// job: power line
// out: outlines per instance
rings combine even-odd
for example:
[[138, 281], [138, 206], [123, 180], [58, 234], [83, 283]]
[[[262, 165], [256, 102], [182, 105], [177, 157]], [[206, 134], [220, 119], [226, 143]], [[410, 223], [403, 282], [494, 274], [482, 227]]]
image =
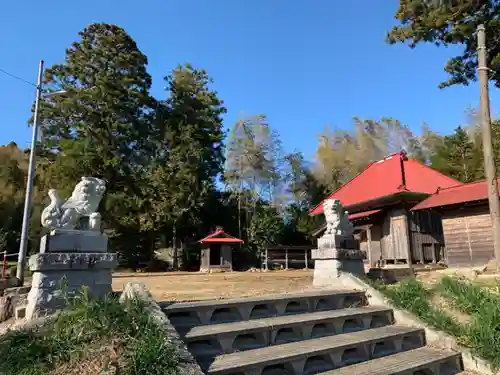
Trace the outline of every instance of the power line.
[[5, 74], [24, 83], [28, 84], [34, 87], [36, 87], [36, 84], [35, 84], [17, 76], [13, 74], [8, 72], [3, 69], [0, 68], [0, 72]]

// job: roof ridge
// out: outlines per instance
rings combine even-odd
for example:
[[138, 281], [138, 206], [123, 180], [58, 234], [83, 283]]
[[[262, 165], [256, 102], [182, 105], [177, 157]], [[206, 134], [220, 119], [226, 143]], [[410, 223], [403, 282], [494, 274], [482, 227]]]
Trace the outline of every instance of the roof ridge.
[[387, 156], [383, 158], [376, 161], [370, 162], [366, 168], [353, 177], [346, 183], [341, 186], [332, 192], [333, 193], [328, 194], [326, 198], [309, 210], [310, 214], [312, 212], [322, 204], [327, 199], [329, 199], [340, 190], [349, 185], [355, 180], [362, 175], [374, 165], [382, 162], [387, 160], [391, 160], [393, 156], [397, 155], [401, 155], [402, 152], [398, 152]]
[[[410, 210], [414, 211], [434, 208], [436, 207], [453, 205], [468, 202], [485, 200], [488, 199], [487, 186], [487, 179], [476, 181], [474, 181], [467, 183], [451, 186], [436, 192], [415, 206]], [[496, 182], [500, 181], [499, 177]], [[450, 192], [450, 194], [446, 193]]]
[[[475, 181], [464, 183], [460, 182], [456, 185], [451, 186], [444, 188], [439, 189], [439, 191], [454, 189], [461, 187], [464, 187], [472, 185], [481, 183], [486, 182], [486, 179], [482, 179], [484, 180]], [[500, 176], [498, 179], [497, 177], [497, 181], [500, 180]]]

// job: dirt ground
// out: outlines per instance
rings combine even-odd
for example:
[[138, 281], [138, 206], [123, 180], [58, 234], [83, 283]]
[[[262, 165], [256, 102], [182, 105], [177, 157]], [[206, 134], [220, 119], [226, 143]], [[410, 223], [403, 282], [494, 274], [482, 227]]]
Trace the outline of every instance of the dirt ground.
[[[239, 297], [296, 292], [311, 288], [313, 270], [281, 270], [283, 271], [214, 273], [210, 274], [191, 272], [137, 273], [114, 273], [113, 278], [113, 289], [120, 292], [125, 284], [132, 281], [145, 284], [157, 301], [188, 301]], [[447, 269], [427, 272], [421, 272], [417, 273], [417, 279], [425, 283], [429, 287], [438, 282], [442, 276], [456, 274], [456, 270]], [[491, 275], [478, 275], [474, 280], [491, 288], [493, 282], [498, 285], [498, 279]], [[459, 274], [468, 275], [473, 270], [460, 270]]]
[[439, 282], [442, 277], [447, 276], [456, 276], [473, 281], [489, 289], [494, 292], [498, 289], [500, 281], [500, 274], [482, 274], [477, 272], [477, 268], [469, 268], [454, 269], [450, 269], [427, 271], [429, 272], [419, 272], [415, 278], [430, 287]]
[[113, 289], [120, 292], [125, 284], [132, 281], [145, 284], [157, 301], [186, 301], [241, 297], [296, 292], [310, 288], [312, 284], [312, 270], [289, 270], [285, 271], [216, 273], [210, 274], [173, 272], [165, 273], [117, 273], [113, 275]]

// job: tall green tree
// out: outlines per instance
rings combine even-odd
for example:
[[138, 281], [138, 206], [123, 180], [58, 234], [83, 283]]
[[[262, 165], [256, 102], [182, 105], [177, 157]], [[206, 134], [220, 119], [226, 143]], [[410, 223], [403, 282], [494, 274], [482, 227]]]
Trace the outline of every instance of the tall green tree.
[[465, 129], [460, 126], [455, 129], [453, 134], [444, 137], [442, 142], [437, 148], [434, 155], [431, 158], [431, 166], [445, 174], [462, 182], [472, 182], [483, 177], [482, 159], [481, 150], [471, 139]]
[[[17, 253], [19, 249], [19, 243], [22, 224], [22, 218], [24, 205], [25, 183], [27, 177], [28, 167], [28, 150], [21, 150], [13, 141], [6, 146], [0, 146], [0, 252], [5, 250], [9, 253]], [[32, 253], [38, 251], [38, 240], [41, 229], [39, 224], [41, 211], [41, 206], [44, 202], [44, 196], [45, 192], [40, 185], [40, 181], [43, 177], [43, 168], [40, 168], [34, 182], [31, 216], [30, 221], [31, 223], [28, 235], [29, 241], [29, 252]]]
[[[473, 122], [466, 129], [472, 142], [474, 143], [475, 148], [477, 151], [477, 158], [483, 160], [484, 155], [482, 149], [482, 136], [481, 125], [478, 120], [478, 116], [474, 116]], [[491, 124], [492, 140], [493, 150], [497, 172], [498, 176], [500, 172], [500, 120], [493, 120]], [[484, 163], [485, 162], [481, 161], [480, 165], [478, 165], [477, 178], [485, 178], [484, 171]]]
[[287, 179], [288, 183], [288, 190], [292, 198], [287, 207], [285, 214], [285, 227], [283, 237], [284, 244], [311, 244], [314, 240], [311, 233], [321, 225], [323, 218], [318, 216], [310, 216], [309, 213], [311, 209], [322, 201], [328, 193], [326, 186], [319, 181], [311, 169], [311, 165], [305, 159], [301, 153], [296, 152], [288, 155], [287, 160], [289, 164], [289, 171]]
[[349, 129], [338, 128], [333, 131], [327, 128], [318, 136], [319, 142], [315, 157], [316, 161], [314, 172], [317, 179], [331, 191], [336, 189], [347, 182], [366, 168], [369, 163], [380, 159], [390, 154], [405, 150], [411, 158], [424, 162], [428, 160], [428, 153], [423, 145], [421, 137], [415, 136], [406, 124], [388, 117], [384, 117], [379, 120], [364, 119], [353, 117], [353, 127]]
[[[486, 65], [495, 72], [500, 71], [500, 0], [462, 0], [458, 1], [446, 0], [429, 1], [425, 0], [400, 0], [398, 9], [394, 15], [400, 24], [392, 28], [387, 37], [388, 43], [407, 43], [410, 48], [415, 48], [418, 44], [429, 43], [445, 47], [452, 45], [458, 45], [463, 46], [463, 53], [448, 60], [444, 69], [450, 75], [449, 79], [439, 84], [440, 89], [457, 84], [468, 85], [470, 81], [476, 80], [477, 58], [476, 52], [477, 48], [476, 28], [480, 24], [484, 24], [487, 31], [488, 60]], [[500, 88], [500, 75], [492, 74], [490, 78], [496, 86]]]
[[[193, 68], [190, 64], [175, 69], [166, 77], [168, 97], [158, 107], [159, 114], [156, 120], [154, 161], [151, 165], [150, 174], [150, 208], [156, 230], [163, 231], [170, 227], [172, 235], [171, 243], [176, 252], [178, 237], [187, 235], [193, 227], [199, 225], [203, 207], [212, 196], [218, 179], [223, 172], [224, 156], [222, 116], [227, 111], [216, 92], [210, 89], [209, 85], [212, 81], [206, 71]], [[183, 228], [183, 232], [179, 233], [179, 228]]]
[[265, 200], [272, 201], [276, 198], [281, 181], [280, 169], [282, 158], [281, 142], [278, 134], [272, 130], [264, 115], [255, 115], [242, 120], [237, 121], [230, 131], [227, 149], [227, 156], [225, 174], [225, 180], [232, 188], [236, 190], [245, 188], [255, 192], [256, 196]]
[[[280, 138], [278, 134], [272, 130], [264, 115], [259, 114], [237, 121], [230, 130], [227, 148], [224, 178], [227, 186], [235, 195], [238, 201], [239, 235], [243, 235], [252, 219], [252, 215], [256, 213], [255, 204], [260, 200], [279, 206], [283, 198], [282, 193], [283, 182], [282, 175], [283, 158]], [[244, 227], [241, 221], [241, 210], [246, 212]]]
[[248, 230], [248, 242], [255, 255], [261, 250], [263, 250], [266, 246], [275, 245], [282, 243], [284, 231], [284, 225], [283, 218], [279, 211], [265, 202], [259, 201], [256, 206], [255, 212], [256, 214], [251, 217]]
[[140, 233], [140, 207], [143, 199], [141, 190], [143, 170], [149, 159], [148, 146], [151, 130], [151, 115], [155, 105], [154, 99], [150, 96], [151, 78], [147, 71], [147, 58], [139, 49], [135, 41], [119, 26], [101, 23], [89, 25], [79, 33], [79, 38], [66, 51], [66, 57], [63, 63], [54, 65], [45, 71], [45, 85], [53, 91], [64, 90], [66, 94], [49, 96], [42, 103], [40, 114], [43, 145], [50, 163], [45, 175], [46, 185], [57, 185], [51, 187], [62, 188], [67, 195], [81, 176], [92, 175], [103, 178], [107, 181], [107, 193], [104, 199], [103, 219], [113, 239], [128, 237], [120, 248], [142, 246], [140, 236], [131, 239], [129, 233]]

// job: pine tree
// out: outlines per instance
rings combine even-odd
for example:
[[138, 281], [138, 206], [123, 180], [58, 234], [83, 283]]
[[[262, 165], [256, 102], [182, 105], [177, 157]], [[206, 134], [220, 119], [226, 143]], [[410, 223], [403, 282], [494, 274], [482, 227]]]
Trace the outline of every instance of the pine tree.
[[[48, 96], [42, 103], [40, 116], [42, 133], [42, 144], [50, 165], [45, 176], [47, 185], [63, 190], [63, 195], [68, 195], [81, 176], [91, 175], [105, 179], [107, 183], [107, 193], [104, 198], [103, 221], [109, 230], [116, 236], [124, 238], [124, 233], [138, 233], [140, 229], [139, 212], [142, 198], [141, 185], [142, 173], [149, 158], [148, 151], [151, 129], [151, 114], [155, 104], [150, 94], [151, 78], [146, 69], [147, 59], [124, 29], [114, 25], [100, 23], [89, 25], [79, 33], [79, 38], [66, 51], [65, 62], [53, 65], [45, 71], [45, 86], [51, 91], [65, 90], [65, 94]], [[141, 247], [142, 240], [139, 235], [132, 240], [129, 235], [124, 245], [135, 251], [135, 247]]]
[[160, 116], [156, 124], [155, 158], [150, 171], [150, 186], [152, 190], [150, 206], [156, 230], [161, 231], [170, 228], [172, 235], [172, 244], [176, 250], [177, 240], [187, 235], [200, 221], [203, 207], [211, 197], [218, 179], [223, 171], [224, 157], [222, 119], [221, 115], [227, 111], [215, 92], [207, 86], [212, 82], [206, 71], [197, 69], [188, 64], [175, 69], [165, 79], [167, 83], [168, 98], [159, 105]]
[[[460, 55], [450, 58], [443, 69], [451, 76], [448, 80], [439, 84], [440, 88], [456, 85], [467, 85], [472, 81], [476, 81], [477, 57], [477, 46], [476, 29], [479, 24], [484, 24], [487, 31], [488, 59], [488, 66], [497, 73], [500, 69], [500, 4], [498, 0], [481, 1], [475, 0], [462, 0], [458, 1], [446, 0], [431, 1], [427, 0], [399, 0], [399, 6], [394, 17], [399, 21], [399, 25], [393, 27], [387, 36], [387, 41], [392, 44], [397, 43], [408, 43], [410, 48], [415, 48], [418, 44], [431, 43], [437, 46], [447, 47], [453, 45], [463, 46], [463, 51]], [[500, 78], [498, 74], [491, 74], [490, 79], [500, 88]]]
[[435, 153], [431, 158], [431, 167], [432, 167], [462, 182], [472, 182], [482, 177], [482, 167], [481, 150], [477, 147], [463, 128], [460, 126], [455, 129], [453, 134], [448, 136], [443, 137], [443, 141], [437, 148]]

